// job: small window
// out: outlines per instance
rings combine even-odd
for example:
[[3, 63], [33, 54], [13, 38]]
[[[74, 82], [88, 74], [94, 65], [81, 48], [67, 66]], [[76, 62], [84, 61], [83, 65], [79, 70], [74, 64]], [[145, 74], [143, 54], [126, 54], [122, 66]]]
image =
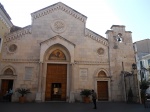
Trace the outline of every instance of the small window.
[[0, 37], [0, 51], [1, 53], [2, 43], [2, 39]]
[[150, 59], [148, 59], [148, 66], [150, 66]]
[[117, 37], [117, 41], [120, 42], [122, 42], [122, 34], [120, 33], [118, 33]]
[[143, 68], [143, 63], [144, 62], [140, 61], [140, 68]]

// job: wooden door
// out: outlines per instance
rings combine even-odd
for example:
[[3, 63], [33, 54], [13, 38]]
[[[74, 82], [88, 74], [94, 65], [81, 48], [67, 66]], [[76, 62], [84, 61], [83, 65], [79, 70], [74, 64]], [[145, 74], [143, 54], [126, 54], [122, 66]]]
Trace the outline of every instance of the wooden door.
[[98, 96], [98, 100], [103, 101], [107, 101], [108, 99], [108, 81], [98, 81], [97, 84], [97, 88], [98, 94], [97, 92]]
[[7, 90], [9, 93], [9, 89], [14, 89], [12, 88], [13, 86], [13, 80], [4, 80], [3, 78], [1, 88], [1, 94], [2, 96], [6, 94]]
[[54, 99], [55, 101], [56, 94], [55, 96], [53, 92], [55, 91], [53, 90], [54, 88], [57, 89], [53, 86], [56, 85], [62, 85], [57, 87], [59, 87], [59, 91], [62, 91], [58, 94], [60, 95], [60, 99], [56, 99], [59, 100], [66, 100], [66, 92], [67, 76], [67, 65], [65, 64], [48, 64], [47, 67], [47, 71], [46, 84], [45, 99], [45, 100], [49, 101], [47, 100], [52, 100]]

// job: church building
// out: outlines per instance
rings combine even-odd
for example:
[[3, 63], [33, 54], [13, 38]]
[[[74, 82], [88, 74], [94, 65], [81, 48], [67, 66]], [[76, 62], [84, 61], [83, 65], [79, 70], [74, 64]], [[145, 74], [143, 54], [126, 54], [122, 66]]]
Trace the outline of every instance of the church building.
[[132, 64], [135, 63], [135, 60], [132, 39], [132, 31], [125, 31], [125, 26], [121, 25], [112, 25], [110, 29], [106, 31], [106, 38], [96, 33], [85, 27], [86, 23], [87, 17], [68, 6], [60, 2], [42, 9], [35, 12], [31, 13], [32, 22], [31, 25], [25, 27], [7, 34], [3, 40], [3, 45], [1, 51], [2, 52], [0, 68], [0, 90], [4, 93], [11, 88], [14, 93], [12, 96], [12, 101], [14, 102], [18, 101], [19, 94], [14, 91], [18, 88], [29, 88], [32, 92], [26, 96], [28, 101], [35, 101], [39, 102], [52, 101], [64, 101], [69, 102], [82, 101], [82, 97], [80, 94], [81, 90], [86, 89], [94, 89], [97, 94], [98, 101], [126, 101], [129, 88], [131, 88], [135, 97], [138, 95], [136, 82], [137, 78], [136, 75], [127, 78], [122, 75], [123, 71], [131, 72], [132, 68]]

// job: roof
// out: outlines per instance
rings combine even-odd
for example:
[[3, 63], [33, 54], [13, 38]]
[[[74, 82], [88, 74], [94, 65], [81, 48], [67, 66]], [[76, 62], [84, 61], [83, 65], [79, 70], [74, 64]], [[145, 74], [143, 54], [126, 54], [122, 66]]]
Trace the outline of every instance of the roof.
[[70, 15], [71, 15], [76, 18], [83, 22], [86, 22], [87, 17], [84, 15], [75, 10], [70, 7], [66, 5], [61, 2], [58, 2], [58, 3], [51, 5], [45, 8], [39, 10], [35, 12], [31, 13], [31, 15], [33, 19], [37, 19], [46, 15], [55, 11], [60, 10], [65, 12]]

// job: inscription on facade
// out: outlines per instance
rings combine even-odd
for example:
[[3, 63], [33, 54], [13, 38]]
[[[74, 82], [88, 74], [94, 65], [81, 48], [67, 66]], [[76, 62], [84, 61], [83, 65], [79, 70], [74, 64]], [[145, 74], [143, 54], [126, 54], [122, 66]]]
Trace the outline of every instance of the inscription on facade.
[[80, 82], [81, 81], [87, 81], [88, 75], [88, 69], [86, 68], [80, 68], [79, 75]]
[[32, 80], [33, 71], [33, 67], [25, 67], [25, 75], [24, 80]]

